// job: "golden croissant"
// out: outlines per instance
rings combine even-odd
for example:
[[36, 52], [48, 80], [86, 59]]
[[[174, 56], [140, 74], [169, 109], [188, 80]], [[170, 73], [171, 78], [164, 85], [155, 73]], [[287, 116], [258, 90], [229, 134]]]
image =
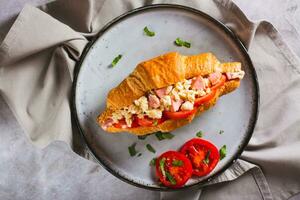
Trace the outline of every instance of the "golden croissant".
[[192, 122], [193, 118], [213, 106], [219, 97], [234, 90], [239, 87], [240, 81], [246, 73], [241, 70], [241, 62], [236, 62], [220, 63], [212, 53], [205, 53], [189, 56], [181, 55], [176, 52], [171, 52], [138, 64], [134, 71], [116, 87], [109, 92], [107, 98], [105, 111], [97, 117], [97, 121], [104, 130], [110, 132], [127, 132], [139, 135], [144, 135], [159, 131], [164, 132], [168, 132]]

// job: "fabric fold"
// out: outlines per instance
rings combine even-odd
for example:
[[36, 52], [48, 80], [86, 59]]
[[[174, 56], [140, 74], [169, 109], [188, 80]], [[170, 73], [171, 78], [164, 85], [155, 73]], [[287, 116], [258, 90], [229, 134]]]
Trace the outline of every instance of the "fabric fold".
[[[63, 143], [51, 141], [59, 140], [71, 144], [76, 138], [73, 129], [70, 108], [70, 91], [72, 84], [74, 67], [90, 37], [94, 36], [107, 22], [129, 10], [145, 5], [160, 3], [174, 3], [192, 7], [200, 10], [219, 20], [230, 28], [242, 41], [247, 48], [257, 71], [261, 89], [261, 99], [260, 114], [254, 134], [242, 157], [237, 161], [221, 175], [210, 181], [203, 190], [197, 189], [183, 193], [161, 194], [161, 199], [179, 197], [193, 199], [198, 199], [213, 187], [218, 188], [223, 181], [229, 186], [239, 187], [237, 182], [248, 177], [249, 183], [254, 184], [253, 191], [259, 190], [259, 195], [264, 199], [281, 199], [285, 199], [300, 191], [299, 180], [299, 156], [293, 152], [299, 148], [299, 117], [294, 114], [300, 112], [299, 95], [300, 81], [299, 72], [300, 66], [298, 60], [283, 42], [275, 28], [267, 22], [251, 22], [235, 4], [228, 0], [181, 1], [177, 0], [131, 1], [112, 0], [84, 1], [59, 0], [41, 7], [42, 10], [29, 6], [25, 6], [7, 35], [0, 47], [0, 91], [2, 95], [32, 143], [41, 148], [47, 146], [44, 151], [54, 148], [60, 149]], [[88, 174], [89, 178], [102, 183], [103, 187], [115, 186], [116, 180], [108, 174], [99, 175], [98, 169], [92, 162], [85, 162], [83, 173]], [[128, 195], [137, 192], [136, 188], [126, 191], [121, 190], [125, 183], [119, 183], [118, 189]], [[240, 188], [239, 194], [246, 192], [247, 188]], [[70, 150], [62, 149], [62, 153], [71, 154]], [[150, 200], [152, 193], [145, 191]], [[46, 174], [35, 174], [39, 178]], [[54, 197], [47, 193], [47, 198]], [[72, 162], [71, 158], [64, 162]], [[152, 199], [158, 198], [156, 193]], [[33, 163], [34, 167], [39, 163]], [[106, 183], [101, 182], [104, 178]], [[228, 197], [232, 194], [226, 193]], [[249, 199], [254, 197], [249, 195]]]

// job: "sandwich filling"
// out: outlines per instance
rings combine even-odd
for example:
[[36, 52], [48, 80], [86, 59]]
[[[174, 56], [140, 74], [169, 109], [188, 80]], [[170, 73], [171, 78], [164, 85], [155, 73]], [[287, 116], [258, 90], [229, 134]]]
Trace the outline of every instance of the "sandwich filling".
[[226, 81], [236, 79], [242, 79], [246, 73], [240, 69], [239, 69], [234, 72], [225, 72], [227, 73], [215, 72], [205, 76], [199, 76], [189, 79], [181, 81], [163, 88], [155, 89], [149, 91], [143, 96], [136, 100], [130, 105], [122, 108], [113, 112], [110, 118], [109, 118], [102, 124], [102, 128], [105, 130], [109, 127], [113, 126], [117, 128], [134, 128], [142, 126], [155, 126], [163, 122], [168, 119], [174, 119], [174, 120], [186, 118], [197, 111], [197, 107], [214, 98], [216, 93], [216, 90], [223, 85]]

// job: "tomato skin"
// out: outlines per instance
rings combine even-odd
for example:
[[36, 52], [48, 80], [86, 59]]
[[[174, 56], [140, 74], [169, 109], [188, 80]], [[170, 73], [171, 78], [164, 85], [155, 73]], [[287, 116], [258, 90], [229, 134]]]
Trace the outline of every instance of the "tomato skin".
[[146, 118], [137, 118], [137, 122], [139, 126], [143, 126], [146, 127], [154, 125], [153, 124], [153, 120]]
[[117, 128], [122, 128], [123, 126], [127, 126], [125, 119], [123, 118], [124, 119], [121, 119], [118, 121], [119, 122], [112, 125]]
[[[197, 176], [204, 176], [210, 173], [216, 166], [219, 161], [219, 152], [216, 146], [208, 141], [199, 138], [195, 138], [188, 141], [181, 147], [180, 152], [184, 154], [191, 162], [193, 167], [193, 174]], [[207, 165], [204, 161], [205, 158], [208, 152], [209, 150], [210, 152], [208, 158], [209, 159], [209, 163]]]
[[[192, 166], [190, 160], [186, 158], [186, 156], [176, 151], [167, 151], [158, 157], [156, 161], [156, 174], [159, 179], [162, 183], [164, 185], [168, 187], [174, 188], [178, 188], [183, 186], [188, 180], [192, 175]], [[176, 184], [172, 184], [168, 179], [167, 181], [167, 177], [164, 177], [161, 171], [160, 166], [160, 162], [164, 157], [165, 159], [165, 165], [164, 169], [171, 174], [176, 181]], [[173, 160], [181, 160], [183, 164], [182, 166], [173, 166], [172, 163]]]
[[226, 81], [227, 77], [224, 75], [222, 75], [221, 80], [216, 84], [209, 89], [214, 90], [215, 90], [222, 86], [223, 86]]
[[195, 107], [193, 110], [187, 111], [180, 111], [174, 112], [168, 111], [164, 111], [163, 114], [166, 118], [171, 119], [177, 120], [180, 119], [184, 119], [190, 116], [191, 115], [196, 113], [197, 109]]
[[200, 106], [200, 105], [209, 101], [215, 97], [216, 91], [214, 90], [213, 89], [210, 93], [202, 97], [198, 98], [196, 98], [194, 102], [194, 106]]

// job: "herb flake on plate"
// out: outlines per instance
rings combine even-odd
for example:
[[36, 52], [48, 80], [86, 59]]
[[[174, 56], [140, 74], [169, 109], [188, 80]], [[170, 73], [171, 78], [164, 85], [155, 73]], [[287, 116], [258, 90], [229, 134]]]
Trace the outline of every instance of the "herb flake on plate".
[[223, 134], [224, 132], [224, 130], [220, 130], [219, 133], [219, 134]]
[[116, 64], [117, 64], [122, 57], [122, 56], [120, 53], [118, 56], [114, 58], [111, 64], [113, 68]]
[[203, 132], [202, 131], [198, 131], [196, 134], [197, 137], [202, 138], [203, 136]]
[[132, 145], [128, 147], [128, 150], [131, 157], [135, 156], [137, 153], [136, 148], [135, 150], [136, 144], [137, 143], [133, 143]]
[[145, 28], [144, 26], [144, 30], [143, 28], [145, 34], [150, 37], [151, 37], [155, 36], [155, 32], [149, 30], [147, 26]]
[[147, 144], [146, 147], [148, 150], [149, 151], [153, 153], [156, 153], [156, 150], [149, 144]]
[[220, 156], [220, 160], [221, 160], [226, 157], [227, 152], [227, 148], [226, 145], [223, 145], [219, 151]]
[[155, 166], [156, 164], [156, 162], [157, 158], [153, 158], [150, 162], [149, 165], [151, 166]]
[[148, 135], [140, 135], [139, 134], [138, 139], [143, 140], [145, 140], [146, 139]]
[[159, 141], [166, 139], [171, 139], [175, 136], [173, 134], [168, 132], [164, 133], [159, 131], [160, 132], [156, 132], [155, 135]]
[[191, 43], [187, 41], [185, 41], [179, 38], [175, 38], [177, 39], [173, 42], [178, 46], [183, 46], [187, 48], [190, 48], [191, 47]]

